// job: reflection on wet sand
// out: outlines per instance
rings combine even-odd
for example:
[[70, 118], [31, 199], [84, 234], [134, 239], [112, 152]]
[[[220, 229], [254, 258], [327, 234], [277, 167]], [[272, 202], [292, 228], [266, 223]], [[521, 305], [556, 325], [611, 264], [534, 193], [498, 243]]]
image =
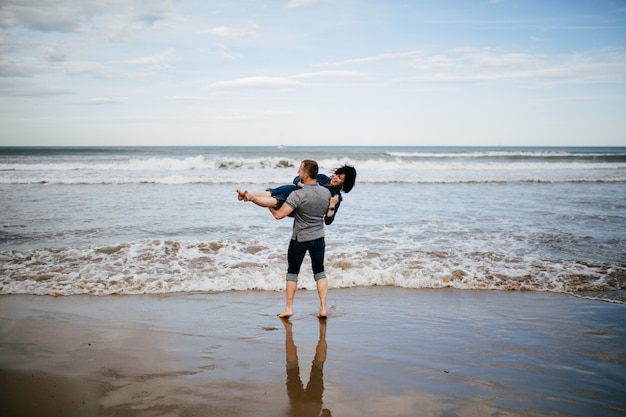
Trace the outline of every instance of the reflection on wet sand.
[[322, 408], [323, 402], [322, 400], [324, 388], [323, 377], [323, 368], [326, 358], [327, 353], [326, 332], [327, 320], [319, 319], [319, 339], [312, 364], [309, 380], [305, 389], [300, 376], [300, 372], [299, 361], [295, 344], [293, 338], [292, 323], [287, 319], [282, 318], [282, 321], [286, 331], [285, 341], [286, 355], [286, 371], [287, 377], [286, 381], [287, 391], [290, 402], [290, 415], [300, 417], [316, 417], [323, 416], [331, 417], [330, 410]]

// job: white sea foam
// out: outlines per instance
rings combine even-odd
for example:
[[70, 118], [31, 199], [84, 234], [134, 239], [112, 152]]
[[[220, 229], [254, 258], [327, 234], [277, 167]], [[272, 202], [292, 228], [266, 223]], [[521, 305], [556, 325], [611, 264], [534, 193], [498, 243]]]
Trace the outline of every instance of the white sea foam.
[[[170, 157], [138, 159], [79, 161], [74, 162], [0, 163], [0, 184], [135, 184], [144, 183], [167, 184], [271, 184], [282, 178], [284, 183], [290, 181], [297, 171], [298, 159], [283, 157], [253, 157], [241, 158], [221, 156], [206, 157], [199, 155], [180, 159]], [[625, 182], [626, 163], [593, 160], [550, 162], [541, 159], [531, 160], [463, 160], [438, 155], [427, 160], [397, 157], [391, 158], [342, 159], [329, 158], [318, 161], [322, 172], [331, 173], [334, 168], [348, 163], [358, 168], [358, 181], [362, 183], [456, 183], [551, 182]]]
[[[3, 263], [0, 269], [0, 294], [74, 295], [147, 294], [200, 291], [259, 290], [279, 291], [283, 290], [286, 264], [283, 245], [273, 246], [258, 242], [247, 243], [243, 241], [187, 242], [152, 240], [109, 246], [2, 252]], [[625, 277], [626, 269], [614, 267], [610, 272], [604, 265], [591, 265], [573, 261], [564, 262], [542, 261], [532, 257], [513, 259], [497, 253], [469, 253], [409, 251], [377, 252], [366, 250], [353, 252], [353, 247], [348, 251], [335, 251], [327, 256], [327, 270], [331, 288], [390, 285], [407, 288], [438, 288], [524, 290], [571, 292], [619, 289], [618, 284], [607, 277]], [[305, 260], [301, 274], [300, 288], [315, 289], [309, 266]]]

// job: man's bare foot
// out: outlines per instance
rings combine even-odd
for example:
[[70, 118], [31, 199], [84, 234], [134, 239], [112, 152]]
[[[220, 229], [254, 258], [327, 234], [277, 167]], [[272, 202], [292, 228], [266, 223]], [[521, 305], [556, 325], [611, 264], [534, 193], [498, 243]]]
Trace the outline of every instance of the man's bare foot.
[[284, 318], [286, 319], [290, 318], [293, 314], [293, 312], [291, 310], [285, 309], [283, 312], [277, 315], [280, 318]]
[[247, 191], [244, 192], [245, 201], [251, 202], [254, 201], [255, 197], [255, 195]]
[[328, 317], [326, 311], [320, 311], [320, 313], [318, 313], [317, 317], [320, 319], [326, 319]]
[[245, 201], [245, 199], [247, 191], [243, 191], [239, 189], [237, 189], [238, 196], [238, 200], [241, 201]]

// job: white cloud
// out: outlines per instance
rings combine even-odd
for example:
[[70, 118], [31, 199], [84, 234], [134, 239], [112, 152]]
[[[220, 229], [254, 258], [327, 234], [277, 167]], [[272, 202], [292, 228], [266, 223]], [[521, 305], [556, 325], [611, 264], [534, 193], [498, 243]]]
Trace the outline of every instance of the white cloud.
[[71, 32], [75, 30], [79, 27], [82, 20], [89, 14], [87, 11], [90, 7], [86, 2], [76, 1], [67, 1], [63, 2], [48, 0], [5, 0], [0, 9], [0, 27], [6, 28], [19, 27], [45, 32]]
[[128, 60], [122, 62], [127, 64], [142, 65], [150, 65], [162, 63], [171, 61], [175, 56], [175, 50], [171, 48], [167, 50], [160, 53], [155, 54], [141, 57]]
[[96, 62], [84, 61], [75, 61], [71, 62], [64, 62], [55, 64], [54, 67], [57, 68], [67, 75], [86, 75], [98, 78], [105, 79], [128, 75], [127, 73], [105, 65]]
[[626, 98], [622, 95], [607, 95], [605, 96], [578, 96], [556, 97], [544, 100], [545, 102], [552, 103], [598, 103], [608, 103], [617, 102]]
[[158, 2], [144, 2], [140, 0], [119, 0], [103, 2], [78, 0], [3, 0], [0, 9], [0, 28], [20, 27], [43, 32], [58, 32], [65, 33], [78, 31], [83, 25], [90, 23], [97, 26], [101, 22], [99, 19], [106, 16], [115, 22], [140, 22], [148, 26], [170, 15], [170, 0], [162, 0]]
[[353, 71], [318, 71], [320, 72], [303, 73], [292, 76], [291, 79], [297, 79], [301, 80], [312, 79], [327, 79], [350, 80], [367, 80], [372, 79], [370, 75], [365, 73]]
[[410, 60], [410, 66], [416, 73], [412, 76], [396, 79], [396, 81], [425, 83], [430, 82], [449, 82], [453, 83], [499, 81], [506, 80], [542, 83], [549, 82], [585, 83], [608, 82], [622, 82], [626, 80], [626, 56], [622, 54], [608, 54], [601, 52], [582, 54], [564, 54], [556, 56], [510, 52], [501, 52], [491, 49], [460, 48], [433, 55], [425, 54]]
[[99, 105], [116, 104], [120, 104], [124, 102], [124, 99], [120, 98], [106, 97], [95, 97], [89, 99], [84, 102], [84, 104], [91, 105]]
[[36, 83], [17, 81], [19, 80], [4, 80], [0, 79], [0, 97], [19, 97], [42, 98], [47, 98], [72, 94], [72, 91], [66, 88], [51, 86], [50, 85], [42, 86]]
[[201, 31], [201, 33], [205, 34], [209, 34], [215, 36], [227, 38], [240, 37], [252, 37], [257, 36], [257, 25], [252, 25], [248, 27], [230, 27], [226, 26], [214, 27], [214, 28]]
[[35, 75], [41, 72], [41, 68], [32, 64], [14, 59], [12, 59], [4, 55], [0, 55], [0, 77], [30, 77]]
[[293, 88], [302, 86], [303, 84], [295, 80], [282, 77], [271, 77], [259, 76], [257, 77], [248, 77], [239, 79], [217, 82], [210, 85], [209, 87], [213, 89], [227, 89], [250, 88]]
[[316, 66], [321, 67], [332, 67], [363, 64], [380, 62], [394, 60], [404, 60], [422, 55], [424, 53], [421, 51], [407, 51], [409, 52], [391, 53], [385, 53], [366, 57], [349, 59], [340, 61], [332, 62], [326, 62], [317, 64]]
[[53, 62], [61, 62], [67, 60], [67, 55], [65, 51], [58, 45], [49, 45], [44, 48], [45, 52], [46, 60]]
[[286, 6], [287, 8], [291, 8], [304, 7], [310, 6], [318, 2], [318, 0], [290, 0]]
[[192, 103], [202, 101], [206, 101], [207, 99], [206, 97], [200, 96], [171, 96], [166, 98], [168, 99], [168, 100], [180, 102], [187, 102]]
[[236, 60], [237, 59], [241, 56], [231, 51], [225, 44], [221, 43], [216, 43], [215, 46], [219, 52], [219, 56], [224, 59], [230, 61]]
[[333, 84], [352, 81], [362, 82], [370, 80], [371, 76], [365, 73], [352, 71], [320, 71], [316, 72], [302, 73], [287, 77], [271, 77], [265, 76], [249, 77], [233, 80], [223, 81], [214, 83], [209, 86], [212, 89], [218, 89], [222, 90], [229, 89], [252, 88], [296, 88], [311, 85], [319, 86], [319, 84], [305, 84], [304, 81], [309, 81], [318, 80], [326, 84]]
[[267, 118], [278, 118], [290, 115], [292, 112], [287, 110], [271, 109], [262, 110], [252, 109], [230, 108], [232, 109], [212, 109], [210, 113], [215, 120], [264, 120]]

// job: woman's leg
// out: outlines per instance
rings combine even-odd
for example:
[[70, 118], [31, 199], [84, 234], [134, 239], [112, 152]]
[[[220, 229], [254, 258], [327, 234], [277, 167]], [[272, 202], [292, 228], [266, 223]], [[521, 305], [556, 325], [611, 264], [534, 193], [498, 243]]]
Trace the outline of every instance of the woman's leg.
[[273, 197], [261, 197], [253, 196], [252, 198], [248, 200], [261, 207], [276, 207], [278, 204], [278, 200], [277, 200]]
[[287, 184], [275, 188], [271, 188], [264, 191], [260, 191], [250, 192], [245, 190], [237, 189], [238, 195], [238, 199], [242, 201], [250, 201], [261, 207], [272, 207], [278, 209], [286, 200], [290, 193], [297, 189], [297, 186], [293, 184]]
[[252, 202], [259, 206], [264, 207], [275, 207], [278, 203], [277, 199], [274, 198], [269, 191], [259, 191], [251, 192], [244, 190], [237, 189], [238, 197], [240, 201]]

